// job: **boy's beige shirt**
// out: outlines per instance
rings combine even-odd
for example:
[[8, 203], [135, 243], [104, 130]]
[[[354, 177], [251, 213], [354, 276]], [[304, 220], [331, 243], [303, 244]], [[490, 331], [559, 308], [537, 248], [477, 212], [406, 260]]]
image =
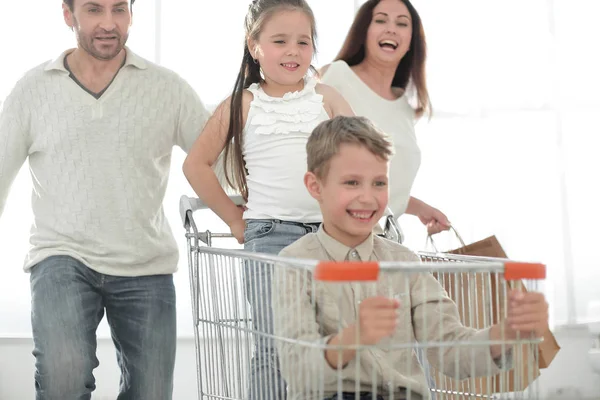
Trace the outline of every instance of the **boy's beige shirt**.
[[[394, 392], [394, 399], [403, 398], [402, 387], [430, 398], [425, 376], [413, 349], [416, 342], [470, 342], [470, 346], [435, 346], [428, 349], [427, 356], [432, 366], [451, 377], [493, 376], [500, 372], [499, 365], [509, 359], [494, 361], [490, 355], [489, 330], [477, 330], [465, 327], [461, 324], [456, 306], [435, 278], [429, 273], [408, 274], [402, 273], [381, 273], [378, 282], [362, 283], [326, 283], [313, 280], [310, 272], [287, 265], [279, 265], [274, 269], [272, 302], [274, 317], [274, 334], [279, 338], [276, 342], [283, 376], [288, 385], [288, 398], [292, 400], [305, 399], [323, 399], [334, 394], [339, 390], [352, 392], [361, 391], [373, 391], [373, 381], [381, 394]], [[380, 295], [396, 297], [400, 302], [398, 329], [391, 340], [384, 339], [383, 343], [406, 344], [405, 348], [372, 348], [358, 352], [356, 358], [343, 369], [331, 368], [324, 356], [324, 349], [328, 341], [345, 327], [356, 322], [360, 300]], [[341, 261], [419, 261], [419, 257], [404, 246], [373, 234], [355, 249], [348, 248], [331, 237], [322, 228], [316, 233], [307, 235], [283, 250], [281, 256], [307, 259]]]

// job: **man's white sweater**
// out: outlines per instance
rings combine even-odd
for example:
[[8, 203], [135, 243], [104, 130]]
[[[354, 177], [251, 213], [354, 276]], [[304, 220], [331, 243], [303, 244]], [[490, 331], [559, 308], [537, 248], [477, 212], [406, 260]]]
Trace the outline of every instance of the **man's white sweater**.
[[177, 268], [178, 249], [162, 208], [169, 175], [172, 147], [177, 144], [187, 152], [201, 131], [209, 115], [196, 93], [186, 82], [174, 73], [143, 59], [127, 49], [126, 62], [104, 94], [97, 100], [75, 82], [64, 67], [64, 58], [71, 50], [64, 52], [61, 56], [30, 71], [19, 81], [0, 109], [0, 215], [4, 208], [10, 186], [23, 163], [28, 158], [33, 183], [32, 204], [35, 219], [30, 238], [31, 247], [25, 262], [26, 270], [51, 255], [69, 255], [81, 261], [94, 270], [104, 274], [119, 276], [136, 276], [173, 273]]

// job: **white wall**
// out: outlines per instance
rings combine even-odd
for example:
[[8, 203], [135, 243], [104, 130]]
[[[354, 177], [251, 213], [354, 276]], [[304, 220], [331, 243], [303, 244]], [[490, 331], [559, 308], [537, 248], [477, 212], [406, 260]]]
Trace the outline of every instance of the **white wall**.
[[[557, 339], [562, 348], [549, 369], [543, 371], [537, 382], [537, 391], [541, 394], [543, 399], [567, 399], [571, 400], [584, 399], [600, 399], [600, 376], [593, 373], [587, 360], [587, 354], [591, 341], [586, 330], [580, 328], [562, 330], [556, 333]], [[26, 400], [34, 398], [33, 374], [34, 359], [31, 354], [32, 344], [31, 339], [0, 339], [0, 400]], [[197, 400], [195, 349], [193, 339], [180, 339], [178, 345], [175, 378], [174, 400]], [[98, 344], [98, 357], [100, 365], [95, 372], [97, 388], [93, 400], [115, 400], [118, 389], [119, 373], [111, 340], [101, 338]], [[577, 390], [582, 397], [575, 397], [573, 390]], [[560, 390], [564, 391], [557, 395]]]

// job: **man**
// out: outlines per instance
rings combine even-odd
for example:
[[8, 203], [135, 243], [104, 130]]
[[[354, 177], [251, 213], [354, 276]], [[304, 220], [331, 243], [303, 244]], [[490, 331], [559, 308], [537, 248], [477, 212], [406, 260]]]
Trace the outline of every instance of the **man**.
[[176, 244], [162, 208], [169, 172], [173, 144], [188, 150], [210, 116], [191, 87], [173, 72], [148, 62], [125, 47], [131, 22], [131, 12], [134, 0], [63, 0], [64, 20], [77, 36], [77, 48], [66, 51], [57, 58], [30, 71], [17, 83], [0, 110], [0, 214], [4, 207], [9, 188], [22, 164], [28, 158], [34, 186], [32, 201], [35, 220], [30, 239], [31, 247], [24, 268], [31, 273], [32, 319], [34, 342], [36, 400], [90, 399], [95, 387], [93, 369], [99, 364], [96, 355], [96, 330], [105, 310], [122, 372], [119, 400], [163, 400], [172, 398], [176, 337], [175, 293], [172, 275], [177, 266], [178, 254]]

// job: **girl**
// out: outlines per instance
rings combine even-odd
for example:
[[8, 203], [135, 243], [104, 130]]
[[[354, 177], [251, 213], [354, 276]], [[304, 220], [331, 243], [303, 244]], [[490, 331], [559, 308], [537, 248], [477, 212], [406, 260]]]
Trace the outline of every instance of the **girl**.
[[[254, 0], [250, 6], [246, 18], [245, 28], [246, 36], [242, 64], [232, 95], [218, 107], [189, 153], [184, 165], [184, 173], [199, 198], [227, 223], [232, 233], [245, 250], [275, 254], [307, 233], [316, 231], [322, 219], [318, 204], [305, 189], [303, 179], [306, 169], [306, 144], [311, 131], [322, 121], [337, 115], [353, 115], [351, 108], [335, 89], [318, 83], [308, 75], [315, 48], [316, 31], [314, 15], [305, 0]], [[250, 399], [285, 399], [285, 385], [280, 376], [277, 358], [272, 341], [257, 336], [256, 349], [250, 368]], [[248, 264], [245, 273], [246, 296], [253, 309], [253, 329], [266, 334], [272, 334], [271, 287], [271, 270]], [[246, 203], [244, 211], [233, 203], [222, 188], [212, 167], [223, 150], [226, 182], [244, 196]]]

